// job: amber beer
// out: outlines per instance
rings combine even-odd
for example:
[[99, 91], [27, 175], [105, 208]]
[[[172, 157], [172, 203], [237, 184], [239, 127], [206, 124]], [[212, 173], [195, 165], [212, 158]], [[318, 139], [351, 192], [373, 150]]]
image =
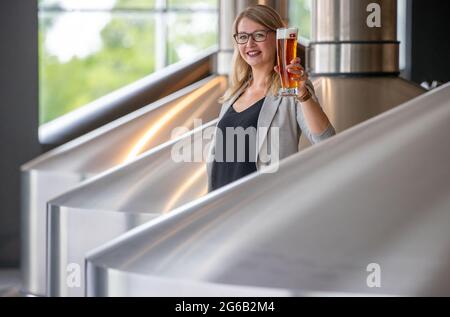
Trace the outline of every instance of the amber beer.
[[298, 89], [298, 82], [292, 79], [293, 74], [287, 72], [286, 68], [290, 63], [294, 59], [297, 57], [297, 44], [298, 28], [281, 28], [277, 30], [277, 59], [280, 72], [281, 84], [280, 94], [284, 96], [290, 96], [297, 95]]

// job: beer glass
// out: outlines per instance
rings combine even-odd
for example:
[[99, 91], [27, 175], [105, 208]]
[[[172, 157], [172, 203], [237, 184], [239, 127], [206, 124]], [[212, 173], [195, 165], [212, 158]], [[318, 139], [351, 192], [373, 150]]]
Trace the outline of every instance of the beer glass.
[[292, 79], [294, 74], [289, 73], [286, 68], [290, 63], [293, 60], [297, 57], [297, 44], [298, 28], [281, 28], [277, 30], [277, 60], [280, 73], [281, 83], [281, 88], [279, 92], [281, 96], [294, 96], [298, 94], [298, 82]]

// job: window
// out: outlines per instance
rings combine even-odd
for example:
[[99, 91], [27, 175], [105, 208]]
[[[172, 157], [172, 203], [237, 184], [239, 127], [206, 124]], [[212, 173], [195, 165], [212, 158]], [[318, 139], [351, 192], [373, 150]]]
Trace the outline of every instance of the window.
[[299, 36], [307, 39], [311, 39], [311, 0], [289, 0], [289, 14], [290, 26], [297, 27], [299, 28]]
[[39, 85], [40, 123], [43, 124], [89, 103], [117, 89], [135, 81], [161, 68], [184, 59], [188, 59], [201, 51], [217, 44], [218, 22], [218, 4], [216, 0], [190, 1], [172, 0], [39, 0]]

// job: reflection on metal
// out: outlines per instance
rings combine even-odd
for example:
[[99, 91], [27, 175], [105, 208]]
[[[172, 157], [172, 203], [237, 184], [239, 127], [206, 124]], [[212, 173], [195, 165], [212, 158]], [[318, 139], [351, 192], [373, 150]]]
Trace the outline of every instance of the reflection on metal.
[[179, 203], [180, 198], [184, 196], [188, 190], [190, 190], [194, 187], [199, 188], [199, 192], [197, 198], [201, 197], [207, 194], [208, 190], [207, 183], [204, 183], [204, 172], [205, 174], [204, 166], [202, 166], [185, 181], [174, 193], [164, 208], [162, 213], [167, 213], [173, 210]]
[[[147, 144], [156, 136], [158, 135], [159, 131], [165, 128], [169, 122], [173, 120], [175, 117], [179, 116], [181, 112], [195, 104], [206, 106], [210, 106], [211, 103], [200, 103], [199, 101], [206, 96], [208, 92], [217, 87], [223, 82], [223, 77], [217, 77], [207, 83], [181, 100], [172, 108], [168, 112], [164, 113], [160, 119], [150, 127], [132, 148], [125, 161], [128, 162], [135, 158], [147, 148]], [[194, 119], [198, 117], [198, 112], [197, 111], [190, 117]], [[191, 124], [194, 121], [188, 120], [187, 125]]]
[[403, 79], [395, 77], [377, 78], [343, 78], [321, 77], [314, 81], [315, 88], [318, 96], [321, 100], [323, 106], [328, 113], [331, 119], [340, 132], [358, 123], [369, 119], [379, 114], [416, 97], [424, 92], [422, 88]]
[[[323, 74], [321, 75], [334, 74], [356, 74], [360, 73], [365, 74], [397, 74], [399, 71], [399, 49], [398, 44], [385, 44], [381, 46], [377, 46], [370, 44], [361, 44], [348, 43], [344, 44], [329, 44], [317, 46], [313, 44], [309, 50], [309, 66], [314, 75]], [[327, 57], [335, 56], [331, 59]]]
[[[220, 189], [196, 201], [139, 227], [95, 250], [87, 258], [87, 291], [89, 296], [259, 296], [333, 294], [340, 293], [374, 295], [381, 294], [415, 296], [450, 296], [450, 287], [448, 283], [450, 236], [448, 225], [450, 221], [450, 148], [446, 146], [450, 132], [450, 83], [361, 124], [311, 148], [282, 161], [277, 174], [256, 174]], [[373, 268], [378, 268], [382, 288], [373, 287]]]
[[[152, 149], [127, 165], [120, 166], [80, 185], [75, 189], [48, 202], [48, 228], [47, 253], [48, 257], [48, 296], [84, 296], [84, 259], [87, 252], [143, 223], [159, 216], [177, 207], [195, 200], [206, 193], [207, 175], [203, 160], [191, 162], [176, 162], [172, 152], [179, 148], [180, 144], [188, 146], [194, 156], [202, 158], [203, 149], [207, 149], [216, 122], [215, 120], [180, 137]], [[80, 267], [81, 283], [78, 288], [67, 285], [68, 265]]]
[[[357, 124], [395, 107], [424, 93], [424, 89], [419, 86], [397, 77], [366, 77], [362, 78], [346, 77], [320, 77], [313, 80], [317, 95], [324, 110], [330, 120], [339, 133]], [[303, 134], [300, 141], [300, 148], [303, 149], [311, 145]]]
[[[21, 217], [22, 251], [22, 271], [24, 292], [43, 296], [46, 292], [46, 261], [45, 257], [46, 223], [46, 202], [55, 197], [73, 188], [81, 182], [107, 170], [122, 164], [131, 151], [133, 145], [153, 126], [158, 124], [167, 113], [174, 113], [177, 108], [177, 116], [173, 117], [168, 121], [164, 120], [164, 126], [159, 125], [158, 132], [139, 150], [143, 152], [170, 140], [172, 136], [172, 130], [179, 127], [193, 128], [194, 122], [188, 119], [194, 116], [204, 122], [208, 122], [216, 118], [221, 106], [216, 102], [226, 89], [226, 77], [212, 76], [175, 93], [113, 122], [88, 134], [47, 153], [26, 164], [22, 168], [22, 213]], [[185, 98], [192, 101], [190, 104], [185, 103]], [[196, 90], [201, 90], [201, 96]]]

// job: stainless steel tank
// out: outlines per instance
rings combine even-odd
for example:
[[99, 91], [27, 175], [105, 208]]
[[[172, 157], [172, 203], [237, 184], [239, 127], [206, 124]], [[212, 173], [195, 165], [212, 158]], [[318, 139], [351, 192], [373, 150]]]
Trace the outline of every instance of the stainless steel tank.
[[437, 89], [343, 132], [332, 138], [282, 161], [277, 173], [251, 175], [201, 198], [194, 204], [185, 205], [166, 215], [153, 220], [93, 251], [87, 258], [87, 291], [89, 296], [294, 296], [350, 294], [361, 295], [450, 296], [450, 287], [448, 283], [450, 235], [448, 228], [450, 221], [450, 149], [447, 145], [450, 132], [450, 84]]
[[[425, 89], [413, 83], [399, 77], [399, 43], [397, 39], [397, 0], [312, 0], [312, 37], [307, 50], [307, 68], [312, 78], [320, 103], [332, 122], [337, 132], [341, 132], [359, 123], [369, 119], [385, 111], [395, 107], [424, 93]], [[303, 136], [301, 142], [302, 149], [310, 145]]]
[[[93, 249], [139, 225], [169, 212], [177, 207], [195, 200], [207, 193], [207, 177], [202, 155], [205, 153], [214, 130], [215, 120], [198, 127], [191, 132], [154, 148], [139, 158], [128, 164], [106, 172], [82, 184], [76, 188], [48, 202], [47, 220], [48, 224], [47, 255], [48, 259], [47, 280], [47, 296], [84, 296], [85, 287], [84, 264], [86, 254]], [[189, 162], [175, 156], [182, 148], [193, 161]]]
[[22, 166], [22, 212], [21, 219], [22, 249], [22, 261], [21, 265], [23, 282], [23, 292], [35, 295], [46, 295], [46, 203], [51, 199], [75, 187], [82, 182], [107, 170], [127, 163], [148, 150], [170, 140], [172, 131], [176, 127], [186, 127], [190, 129], [194, 126], [194, 119], [200, 119], [207, 123], [216, 118], [220, 109], [217, 100], [225, 90], [227, 85], [225, 77], [213, 75], [126, 116], [51, 151]]

